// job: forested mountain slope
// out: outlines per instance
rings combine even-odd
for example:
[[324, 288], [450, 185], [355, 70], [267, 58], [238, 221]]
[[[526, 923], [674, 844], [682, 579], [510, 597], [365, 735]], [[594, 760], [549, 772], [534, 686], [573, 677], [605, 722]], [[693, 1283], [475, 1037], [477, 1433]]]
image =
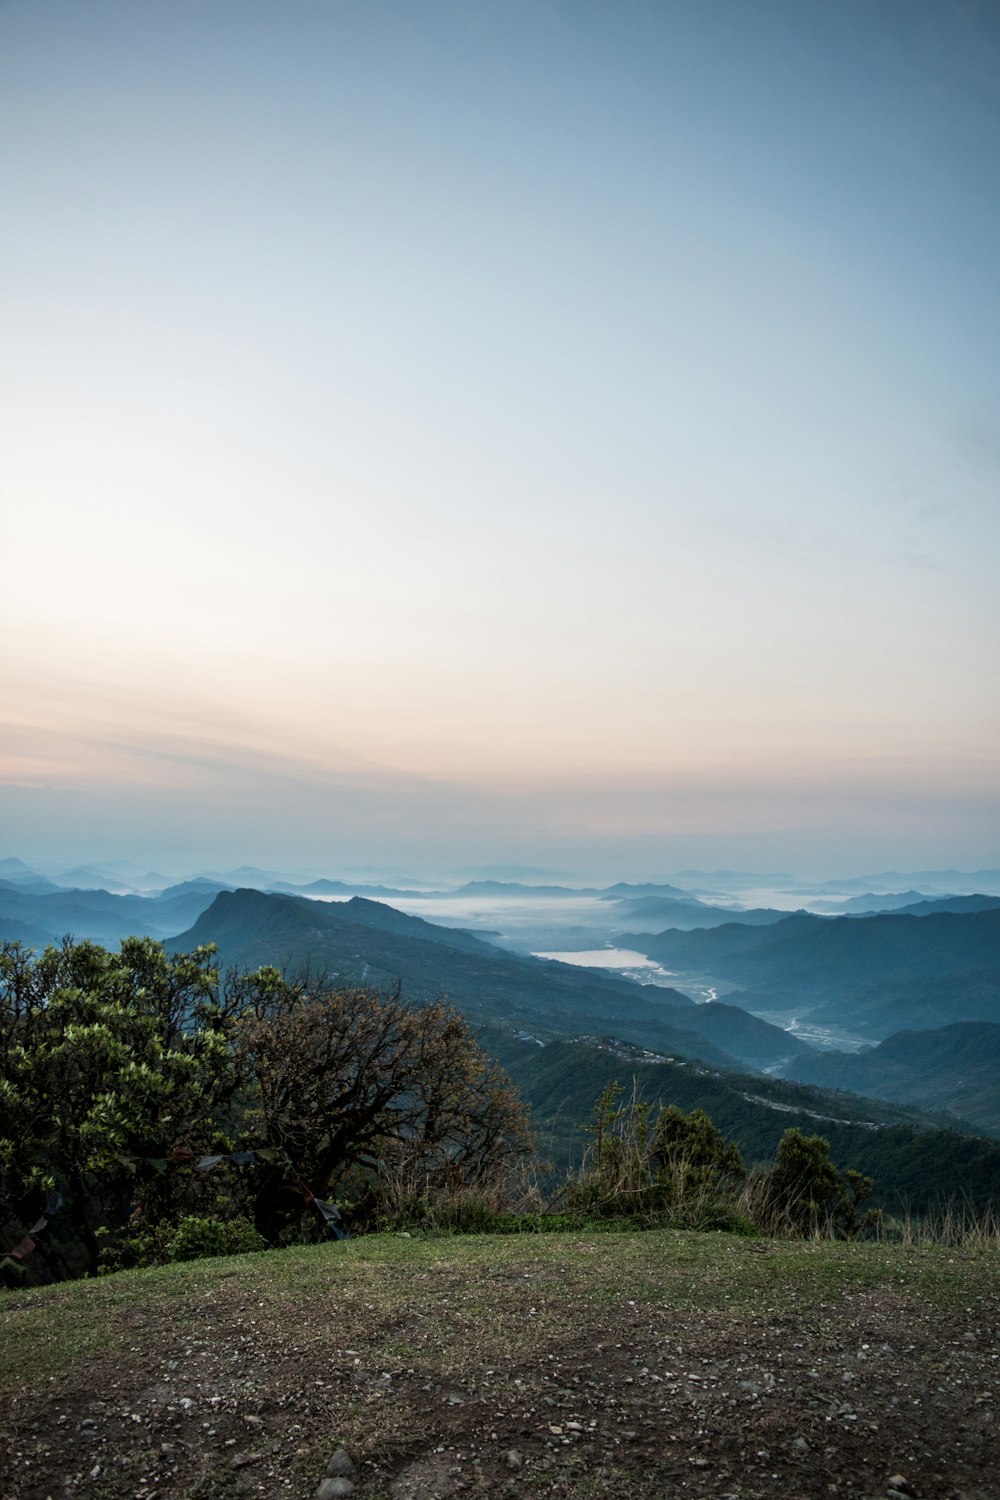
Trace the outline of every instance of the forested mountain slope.
[[[1000, 1020], [1000, 909], [970, 912], [933, 912], [925, 916], [890, 914], [861, 917], [827, 918], [798, 913], [770, 927], [727, 926], [709, 931], [628, 935], [628, 944], [673, 970], [711, 975], [741, 988], [740, 1004], [764, 1011], [791, 1004], [833, 1023], [849, 1025], [882, 1037], [907, 1026], [936, 1026], [966, 1019]], [[919, 1019], [908, 1017], [905, 986], [915, 986], [926, 999], [929, 986], [937, 997]], [[891, 1014], [878, 1018], [882, 1005], [890, 1005]]]
[[854, 1054], [830, 1051], [799, 1055], [785, 1070], [785, 1077], [955, 1115], [1000, 1136], [1000, 1025], [981, 1022], [962, 1022], [940, 1029], [896, 1033], [869, 1051]]
[[785, 1032], [730, 1007], [695, 1006], [688, 996], [667, 987], [645, 986], [601, 972], [511, 953], [460, 930], [433, 925], [383, 904], [358, 898], [342, 903], [322, 903], [247, 890], [221, 894], [192, 928], [171, 940], [176, 952], [210, 941], [217, 943], [224, 966], [255, 967], [265, 962], [290, 971], [305, 966], [344, 981], [390, 986], [399, 980], [411, 999], [446, 996], [479, 1023], [522, 1029], [544, 1039], [586, 1031], [608, 1031], [644, 1046], [701, 1058], [722, 1067], [774, 1065], [802, 1050], [802, 1044]]
[[905, 1206], [919, 1213], [960, 1199], [984, 1209], [1000, 1201], [1000, 1143], [935, 1124], [916, 1110], [777, 1080], [717, 1072], [694, 1065], [652, 1060], [607, 1039], [556, 1042], [540, 1049], [486, 1032], [481, 1043], [496, 1054], [530, 1106], [542, 1153], [549, 1155], [558, 1170], [577, 1157], [590, 1138], [582, 1127], [592, 1119], [594, 1103], [603, 1089], [615, 1082], [654, 1105], [674, 1103], [684, 1110], [703, 1108], [727, 1137], [737, 1141], [748, 1164], [772, 1157], [784, 1132], [792, 1126], [828, 1139], [832, 1157], [843, 1167], [852, 1167], [875, 1179], [878, 1203], [895, 1210]]

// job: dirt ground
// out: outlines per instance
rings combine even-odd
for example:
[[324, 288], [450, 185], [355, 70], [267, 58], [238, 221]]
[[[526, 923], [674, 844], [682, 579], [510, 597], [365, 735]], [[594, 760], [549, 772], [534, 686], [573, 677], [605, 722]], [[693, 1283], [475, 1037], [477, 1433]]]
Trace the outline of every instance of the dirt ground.
[[114, 1277], [94, 1283], [9, 1294], [0, 1307], [7, 1373], [0, 1384], [0, 1494], [4, 1500], [121, 1500], [314, 1497], [333, 1451], [345, 1447], [355, 1467], [338, 1492], [361, 1500], [549, 1494], [554, 1496], [889, 1497], [994, 1500], [999, 1496], [997, 1254], [871, 1252], [859, 1246], [789, 1247], [717, 1237], [634, 1235], [509, 1240], [373, 1241]]

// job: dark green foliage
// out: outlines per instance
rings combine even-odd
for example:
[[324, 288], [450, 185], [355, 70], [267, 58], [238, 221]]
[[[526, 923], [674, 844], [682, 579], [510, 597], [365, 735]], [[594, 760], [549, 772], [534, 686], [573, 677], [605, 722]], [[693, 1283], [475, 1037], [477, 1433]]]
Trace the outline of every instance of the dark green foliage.
[[[232, 1010], [220, 992], [209, 949], [171, 960], [151, 939], [127, 939], [117, 955], [88, 942], [51, 947], [37, 959], [16, 945], [5, 945], [0, 955], [0, 1221], [28, 1226], [43, 1217], [54, 1193], [63, 1200], [58, 1222], [91, 1272], [97, 1268], [99, 1249], [95, 1231], [99, 1224], [123, 1222], [133, 1201], [141, 1201], [151, 1221], [180, 1214], [182, 1182], [167, 1163], [195, 1156], [216, 1146], [239, 1083], [229, 1040]], [[54, 1275], [65, 1269], [57, 1238], [42, 1234], [38, 1247]]]
[[[801, 1081], [952, 1113], [991, 1133], [1000, 1135], [1000, 1024], [968, 1021], [933, 1030], [910, 1030], [896, 1034], [870, 1050], [859, 1053], [815, 1052], [797, 1059], [785, 1070]], [[912, 987], [907, 987], [909, 1001], [914, 1002]]]
[[876, 1225], [879, 1215], [863, 1208], [874, 1192], [871, 1180], [852, 1170], [842, 1174], [830, 1159], [828, 1141], [793, 1128], [785, 1132], [772, 1165], [759, 1167], [747, 1177], [738, 1148], [727, 1140], [702, 1109], [686, 1114], [673, 1105], [654, 1110], [635, 1093], [623, 1102], [621, 1089], [613, 1083], [599, 1096], [588, 1132], [594, 1138], [580, 1170], [569, 1180], [557, 1199], [571, 1214], [628, 1218], [638, 1223], [743, 1234], [761, 1232], [781, 1236], [822, 1236], [855, 1239]]
[[790, 1232], [798, 1236], [832, 1235], [839, 1238], [854, 1239], [877, 1222], [878, 1214], [862, 1207], [873, 1195], [874, 1186], [871, 1179], [852, 1169], [842, 1173], [831, 1160], [829, 1141], [817, 1135], [808, 1135], [794, 1128], [784, 1132], [774, 1164], [759, 1174], [759, 1192], [752, 1197], [758, 1219], [772, 1232]]
[[570, 1212], [640, 1218], [649, 1222], [666, 1222], [694, 1228], [713, 1215], [715, 1206], [740, 1186], [745, 1174], [741, 1155], [700, 1108], [686, 1115], [673, 1105], [655, 1110], [635, 1093], [623, 1101], [623, 1090], [614, 1082], [603, 1091], [597, 1102], [592, 1123], [587, 1128], [593, 1140], [579, 1171], [567, 1182], [558, 1199]]
[[686, 1114], [673, 1104], [661, 1109], [657, 1115], [653, 1141], [653, 1159], [660, 1169], [682, 1177], [684, 1185], [698, 1191], [716, 1191], [723, 1181], [741, 1179], [744, 1174], [744, 1165], [738, 1147], [724, 1138], [721, 1132], [703, 1110], [696, 1109]]
[[119, 1237], [117, 1245], [102, 1255], [101, 1271], [113, 1271], [124, 1265], [146, 1266], [265, 1250], [267, 1244], [252, 1224], [240, 1217], [225, 1220], [187, 1215], [175, 1225], [166, 1222]]
[[490, 1032], [483, 1035], [484, 1045], [499, 1058], [529, 1106], [542, 1154], [564, 1172], [577, 1161], [587, 1139], [579, 1124], [592, 1109], [594, 1099], [625, 1070], [644, 1100], [654, 1105], [674, 1103], [683, 1112], [702, 1107], [729, 1141], [735, 1141], [748, 1164], [773, 1159], [785, 1128], [795, 1127], [808, 1134], [820, 1129], [830, 1144], [833, 1158], [875, 1179], [879, 1205], [888, 1211], [932, 1212], [957, 1193], [976, 1212], [1000, 1202], [1000, 1143], [946, 1128], [931, 1128], [932, 1120], [911, 1108], [845, 1095], [832, 1094], [783, 1080], [709, 1071], [687, 1063], [627, 1061], [607, 1047], [579, 1042], [554, 1042], [543, 1048]]
[[776, 1212], [786, 1215], [793, 1226], [803, 1232], [813, 1231], [826, 1216], [839, 1194], [840, 1178], [836, 1168], [829, 1158], [829, 1142], [818, 1136], [805, 1134], [796, 1128], [785, 1132], [768, 1179], [768, 1196]]
[[219, 982], [211, 948], [171, 958], [151, 939], [127, 939], [117, 955], [88, 942], [48, 948], [39, 958], [13, 944], [0, 952], [0, 1252], [5, 1280], [58, 1278], [112, 1264], [235, 1246], [230, 1227], [244, 1217], [255, 1225], [252, 1243], [280, 1243], [327, 1231], [311, 1202], [347, 1195], [377, 1219], [384, 1193], [438, 1193], [497, 1186], [512, 1159], [530, 1148], [521, 1104], [497, 1066], [481, 1053], [462, 1018], [445, 1004], [415, 1007], [366, 989], [333, 990], [320, 983], [289, 983], [273, 968]]

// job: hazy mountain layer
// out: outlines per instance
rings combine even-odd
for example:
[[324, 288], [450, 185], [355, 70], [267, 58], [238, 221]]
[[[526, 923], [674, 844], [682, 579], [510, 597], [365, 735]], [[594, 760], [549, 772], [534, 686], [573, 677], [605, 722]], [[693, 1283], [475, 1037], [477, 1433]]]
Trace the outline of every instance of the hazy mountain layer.
[[899, 915], [927, 916], [936, 913], [970, 913], [1000, 909], [1000, 896], [978, 894], [960, 895], [928, 898], [914, 903], [903, 908]]
[[162, 939], [193, 921], [212, 902], [220, 887], [204, 881], [191, 881], [165, 890], [159, 896], [117, 895], [104, 890], [81, 889], [53, 890], [35, 893], [22, 884], [16, 886], [0, 881], [0, 917], [11, 936], [33, 946], [54, 942], [68, 934], [79, 940], [88, 939], [113, 947], [128, 935], [147, 936]]
[[647, 896], [638, 898], [617, 900], [610, 916], [612, 923], [618, 923], [623, 932], [647, 930], [654, 924], [681, 930], [696, 930], [731, 924], [758, 926], [774, 924], [786, 918], [788, 913], [770, 908], [753, 908], [742, 910], [710, 905], [706, 902]]
[[[821, 918], [800, 912], [763, 929], [732, 924], [709, 931], [627, 935], [627, 943], [672, 970], [711, 975], [742, 988], [741, 1000], [751, 1009], [776, 1010], [790, 1004], [829, 1024], [841, 1024], [882, 1037], [902, 1028], [935, 1026], [966, 1019], [1000, 1020], [1000, 909], [967, 912], [936, 912], [923, 916], [893, 914], [862, 917]], [[920, 1006], [921, 1018], [911, 1017], [903, 986], [914, 986], [925, 997]], [[929, 990], [937, 997], [933, 1008], [926, 1007]]]
[[178, 951], [211, 941], [217, 942], [224, 965], [252, 968], [266, 962], [290, 971], [306, 966], [340, 980], [386, 986], [400, 980], [412, 999], [446, 995], [479, 1023], [521, 1029], [543, 1038], [596, 1030], [612, 1032], [639, 1044], [711, 1061], [720, 1066], [772, 1066], [803, 1049], [803, 1044], [783, 1031], [731, 1007], [695, 1006], [688, 996], [666, 987], [640, 985], [605, 973], [510, 953], [461, 930], [438, 926], [360, 897], [344, 903], [323, 903], [247, 890], [220, 894], [192, 928], [171, 940]]

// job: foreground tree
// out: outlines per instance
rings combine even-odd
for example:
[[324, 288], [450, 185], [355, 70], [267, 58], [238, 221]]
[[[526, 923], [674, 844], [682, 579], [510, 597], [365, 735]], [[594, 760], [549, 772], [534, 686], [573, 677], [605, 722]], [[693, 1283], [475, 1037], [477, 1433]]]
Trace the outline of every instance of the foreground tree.
[[673, 1104], [654, 1109], [634, 1091], [629, 1096], [614, 1082], [598, 1098], [592, 1123], [586, 1127], [593, 1140], [580, 1167], [557, 1196], [563, 1206], [578, 1213], [631, 1218], [643, 1223], [791, 1237], [816, 1236], [856, 1239], [871, 1229], [880, 1215], [868, 1205], [874, 1191], [873, 1180], [852, 1169], [842, 1171], [831, 1161], [828, 1141], [793, 1128], [784, 1132], [774, 1162], [757, 1165], [747, 1174], [739, 1150], [700, 1108], [686, 1113]]
[[287, 1228], [306, 1197], [351, 1197], [357, 1213], [376, 1210], [380, 1200], [396, 1202], [471, 1188], [497, 1188], [515, 1159], [532, 1149], [523, 1106], [503, 1072], [482, 1053], [462, 1016], [445, 1002], [415, 1007], [405, 1005], [398, 990], [386, 996], [365, 988], [331, 989], [321, 982], [290, 986], [272, 969], [250, 977], [253, 1002], [237, 1028], [241, 1065], [254, 1093], [247, 1138], [271, 1157], [256, 1194], [253, 1214], [258, 1230], [272, 1242]]
[[289, 983], [273, 968], [219, 981], [212, 948], [170, 958], [153, 940], [129, 938], [115, 955], [92, 943], [65, 942], [38, 957], [13, 943], [0, 951], [0, 1251], [6, 1276], [21, 1275], [26, 1257], [45, 1258], [50, 1276], [96, 1271], [102, 1252], [116, 1264], [168, 1254], [179, 1224], [208, 1226], [199, 1236], [224, 1242], [210, 1226], [248, 1215], [269, 1244], [299, 1236], [306, 1203], [349, 1195], [361, 1216], [378, 1214], [380, 1202], [501, 1185], [512, 1161], [531, 1150], [523, 1108], [508, 1079], [482, 1054], [462, 1017], [445, 1003], [419, 1007], [362, 988], [333, 989], [319, 982]]
[[117, 955], [91, 943], [53, 945], [39, 958], [16, 944], [5, 945], [0, 955], [0, 1217], [28, 1229], [57, 1200], [61, 1217], [71, 1224], [87, 1270], [96, 1271], [100, 1247], [97, 1230], [123, 1221], [136, 1197], [145, 1197], [150, 1215], [169, 1217], [180, 1185], [170, 1164], [191, 1159], [218, 1144], [238, 1084], [230, 1042], [233, 1008], [220, 996], [213, 949], [200, 949], [192, 955], [168, 958], [161, 945], [147, 939], [126, 939]]

